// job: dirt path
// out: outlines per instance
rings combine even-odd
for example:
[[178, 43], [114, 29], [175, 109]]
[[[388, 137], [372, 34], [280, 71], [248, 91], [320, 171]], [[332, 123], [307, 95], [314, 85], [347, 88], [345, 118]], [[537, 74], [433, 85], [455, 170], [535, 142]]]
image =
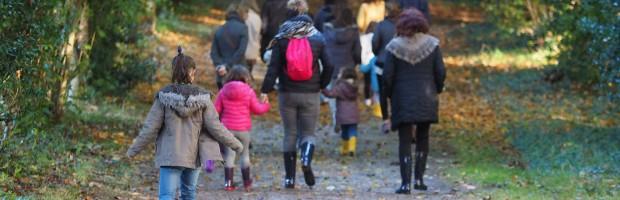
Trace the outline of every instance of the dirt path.
[[[251, 193], [245, 193], [240, 189], [236, 192], [229, 192], [223, 191], [223, 170], [220, 166], [213, 174], [207, 174], [201, 179], [199, 196], [203, 198], [230, 199], [373, 199], [409, 199], [413, 196], [393, 194], [395, 189], [400, 185], [400, 179], [397, 155], [398, 138], [395, 132], [385, 136], [380, 133], [377, 124], [372, 122], [361, 125], [359, 138], [358, 153], [356, 157], [340, 156], [337, 149], [339, 144], [339, 136], [327, 127], [320, 128], [317, 134], [317, 149], [313, 165], [317, 178], [317, 185], [311, 189], [304, 184], [301, 171], [298, 166], [297, 178], [298, 182], [296, 190], [282, 189], [283, 168], [281, 150], [281, 144], [283, 133], [281, 125], [264, 122], [259, 122], [252, 133], [253, 145], [252, 153], [254, 189]], [[430, 190], [426, 192], [414, 192], [414, 197], [429, 199], [444, 199], [465, 198], [464, 194], [441, 177], [441, 173], [451, 162], [446, 153], [438, 149], [429, 156], [428, 172], [425, 177]], [[237, 169], [235, 176], [235, 182], [241, 186], [241, 178]]]

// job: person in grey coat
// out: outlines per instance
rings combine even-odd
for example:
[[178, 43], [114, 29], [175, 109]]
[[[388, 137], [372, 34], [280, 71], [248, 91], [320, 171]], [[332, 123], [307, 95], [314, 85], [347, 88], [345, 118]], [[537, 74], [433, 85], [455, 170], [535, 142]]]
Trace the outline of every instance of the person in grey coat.
[[411, 151], [411, 143], [413, 139], [413, 126], [416, 126], [415, 139], [416, 144], [415, 155], [415, 178], [414, 189], [423, 190], [428, 189], [423, 180], [423, 175], [426, 168], [426, 163], [429, 150], [429, 140], [430, 124], [438, 122], [438, 110], [439, 102], [438, 95], [443, 91], [446, 74], [438, 39], [428, 34], [428, 24], [423, 14], [415, 8], [410, 8], [402, 13], [397, 23], [397, 36], [386, 47], [386, 53], [383, 78], [386, 95], [391, 99], [391, 114], [392, 129], [399, 131], [399, 156], [402, 185], [395, 193], [404, 194], [410, 194], [412, 164]]
[[212, 44], [210, 56], [215, 67], [216, 75], [216, 81], [218, 89], [222, 88], [222, 79], [232, 67], [241, 65], [246, 66], [245, 54], [248, 43], [248, 28], [244, 21], [247, 10], [243, 10], [243, 8], [233, 3], [227, 10], [226, 19], [226, 23], [216, 30]]

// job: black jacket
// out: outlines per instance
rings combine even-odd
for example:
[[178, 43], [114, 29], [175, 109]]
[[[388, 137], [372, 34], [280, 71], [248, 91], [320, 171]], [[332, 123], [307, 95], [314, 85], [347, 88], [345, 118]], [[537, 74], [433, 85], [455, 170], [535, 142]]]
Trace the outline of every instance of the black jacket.
[[245, 54], [248, 42], [248, 29], [244, 22], [240, 18], [239, 16], [232, 15], [227, 18], [226, 23], [217, 30], [215, 34], [211, 49], [211, 58], [215, 67], [222, 65], [226, 65], [231, 68], [234, 65], [245, 63]]
[[[272, 48], [271, 60], [268, 66], [268, 70], [265, 76], [261, 91], [263, 93], [267, 93], [274, 90], [275, 80], [279, 78], [279, 92], [306, 93], [315, 93], [323, 89], [329, 84], [333, 69], [333, 67], [327, 55], [327, 51], [325, 49], [325, 41], [321, 33], [308, 38], [311, 46], [313, 57], [313, 75], [311, 79], [306, 81], [296, 81], [290, 80], [286, 72], [286, 52], [288, 45], [288, 39], [279, 39]], [[324, 69], [321, 70], [318, 63], [320, 59]]]
[[396, 33], [395, 20], [385, 19], [378, 24], [375, 28], [374, 33], [372, 40], [372, 50], [375, 55], [377, 55], [377, 60], [376, 62], [379, 67], [382, 67], [385, 60], [385, 48], [395, 35]]
[[331, 22], [334, 18], [333, 11], [332, 13], [333, 7], [333, 5], [323, 5], [325, 6], [321, 7], [319, 11], [315, 16], [314, 20], [315, 24], [315, 28], [321, 32], [324, 32], [323, 27], [325, 24], [326, 23]]
[[386, 60], [384, 64], [384, 70], [383, 81], [386, 94], [391, 99], [391, 109], [392, 113], [391, 117], [392, 129], [397, 129], [401, 123], [438, 123], [438, 94], [442, 92], [446, 75], [443, 61], [440, 49], [437, 47], [430, 55], [415, 65], [409, 63], [396, 57], [391, 53], [386, 50]]
[[261, 11], [261, 16], [263, 27], [262, 31], [261, 44], [261, 56], [269, 44], [269, 43], [277, 33], [281, 24], [287, 19], [287, 9], [286, 5], [288, 0], [268, 0], [264, 2]]
[[401, 7], [403, 10], [408, 8], [413, 7], [421, 11], [425, 16], [429, 23], [430, 23], [431, 18], [430, 17], [430, 12], [427, 0], [399, 0], [399, 3]]
[[345, 67], [355, 67], [356, 65], [361, 63], [361, 48], [360, 41], [359, 30], [357, 26], [352, 26], [339, 28], [335, 27], [330, 23], [326, 23], [324, 27], [324, 35], [326, 43], [327, 51], [331, 62], [334, 66], [334, 72], [332, 78], [334, 80], [339, 72], [340, 68]]

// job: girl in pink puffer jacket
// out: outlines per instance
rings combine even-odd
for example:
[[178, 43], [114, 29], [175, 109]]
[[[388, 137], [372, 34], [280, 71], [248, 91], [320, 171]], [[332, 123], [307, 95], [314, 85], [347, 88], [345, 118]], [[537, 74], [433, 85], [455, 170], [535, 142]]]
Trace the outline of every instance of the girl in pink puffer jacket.
[[[250, 80], [250, 72], [244, 67], [234, 67], [225, 78], [225, 84], [218, 94], [215, 103], [216, 110], [220, 115], [220, 119], [226, 128], [238, 139], [242, 142], [245, 148], [241, 153], [241, 170], [245, 189], [249, 192], [252, 182], [250, 175], [250, 160], [249, 155], [250, 133], [252, 127], [251, 114], [261, 115], [269, 111], [270, 105], [268, 101], [262, 102], [259, 101], [254, 91], [248, 83]], [[233, 186], [234, 169], [234, 162], [237, 154], [232, 150], [224, 147], [225, 173], [225, 190], [230, 191], [237, 189]]]

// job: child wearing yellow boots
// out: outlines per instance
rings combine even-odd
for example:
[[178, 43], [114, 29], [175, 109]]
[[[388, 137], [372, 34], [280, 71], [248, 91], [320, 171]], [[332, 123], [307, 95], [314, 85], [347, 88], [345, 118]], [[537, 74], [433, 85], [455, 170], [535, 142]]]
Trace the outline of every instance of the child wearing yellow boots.
[[342, 155], [347, 155], [354, 156], [356, 148], [357, 126], [359, 122], [359, 112], [357, 98], [358, 100], [358, 89], [355, 82], [357, 77], [355, 68], [346, 67], [348, 68], [342, 68], [332, 88], [323, 90], [323, 94], [328, 97], [336, 98], [336, 121], [341, 127], [341, 138], [342, 138], [340, 151]]

